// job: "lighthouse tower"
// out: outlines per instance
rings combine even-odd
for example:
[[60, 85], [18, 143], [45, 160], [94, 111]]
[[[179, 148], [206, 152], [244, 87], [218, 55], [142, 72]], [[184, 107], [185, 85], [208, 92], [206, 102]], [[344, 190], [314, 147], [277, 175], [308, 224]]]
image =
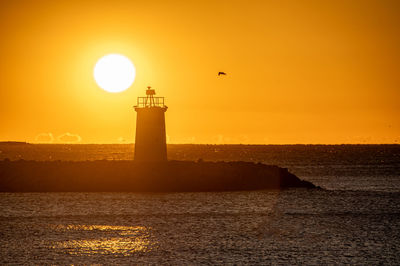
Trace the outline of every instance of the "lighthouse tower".
[[158, 162], [167, 161], [166, 135], [165, 124], [165, 117], [164, 113], [166, 112], [167, 108], [164, 103], [164, 97], [154, 97], [156, 91], [150, 87], [147, 87], [146, 93], [146, 97], [137, 97], [137, 105], [133, 107], [137, 113], [135, 148], [134, 160], [138, 162]]

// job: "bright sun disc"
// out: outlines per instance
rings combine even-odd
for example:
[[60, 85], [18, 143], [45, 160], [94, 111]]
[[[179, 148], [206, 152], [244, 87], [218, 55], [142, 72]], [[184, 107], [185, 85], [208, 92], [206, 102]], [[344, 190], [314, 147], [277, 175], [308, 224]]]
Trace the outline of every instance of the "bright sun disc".
[[94, 68], [94, 76], [95, 80], [99, 87], [106, 91], [114, 93], [121, 92], [125, 90], [131, 86], [134, 81], [136, 74], [136, 70], [132, 62], [125, 56], [118, 54], [108, 54], [99, 59], [96, 64]]

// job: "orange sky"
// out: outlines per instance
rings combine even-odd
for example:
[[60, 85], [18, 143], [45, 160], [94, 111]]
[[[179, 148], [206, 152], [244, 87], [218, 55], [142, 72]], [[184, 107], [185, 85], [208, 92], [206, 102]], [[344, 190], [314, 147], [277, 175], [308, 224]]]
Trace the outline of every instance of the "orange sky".
[[[0, 140], [71, 142], [90, 143], [130, 143], [134, 141], [135, 113], [132, 107], [136, 102], [136, 97], [143, 96], [147, 85], [151, 85], [159, 96], [165, 96], [169, 108], [166, 114], [168, 143], [245, 143], [254, 144], [331, 143], [400, 143], [400, 1], [367, 0], [351, 1], [331, 0], [319, 1], [222, 1], [36, 1], [2, 0], [0, 4]], [[100, 90], [93, 78], [93, 67], [98, 59], [107, 53], [119, 53], [128, 56], [136, 66], [137, 73], [135, 83], [125, 92], [113, 94]], [[226, 71], [228, 76], [217, 78], [217, 71]]]

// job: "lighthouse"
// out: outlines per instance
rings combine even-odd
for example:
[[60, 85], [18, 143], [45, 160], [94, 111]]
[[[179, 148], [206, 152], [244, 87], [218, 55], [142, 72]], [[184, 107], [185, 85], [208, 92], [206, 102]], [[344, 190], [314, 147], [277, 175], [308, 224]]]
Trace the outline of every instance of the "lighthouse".
[[134, 160], [138, 162], [160, 162], [167, 161], [166, 133], [165, 126], [165, 113], [168, 107], [164, 103], [164, 97], [154, 97], [156, 91], [150, 87], [147, 87], [146, 93], [146, 97], [137, 97], [137, 105], [134, 107], [137, 114]]

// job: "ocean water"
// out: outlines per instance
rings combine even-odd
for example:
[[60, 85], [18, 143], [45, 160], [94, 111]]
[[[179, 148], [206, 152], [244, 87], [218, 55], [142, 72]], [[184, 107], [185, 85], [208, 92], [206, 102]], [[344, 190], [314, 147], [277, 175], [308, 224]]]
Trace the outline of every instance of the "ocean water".
[[[324, 190], [291, 189], [282, 191], [252, 191], [205, 193], [176, 193], [154, 194], [118, 193], [0, 193], [0, 264], [345, 264], [400, 264], [400, 145], [341, 145], [335, 146], [295, 145], [283, 146], [211, 145], [169, 145], [170, 159], [227, 161], [244, 160], [278, 165], [287, 168], [300, 177], [321, 186]], [[133, 158], [133, 145], [0, 145], [0, 159], [20, 160], [94, 160], [101, 159], [116, 160]]]

